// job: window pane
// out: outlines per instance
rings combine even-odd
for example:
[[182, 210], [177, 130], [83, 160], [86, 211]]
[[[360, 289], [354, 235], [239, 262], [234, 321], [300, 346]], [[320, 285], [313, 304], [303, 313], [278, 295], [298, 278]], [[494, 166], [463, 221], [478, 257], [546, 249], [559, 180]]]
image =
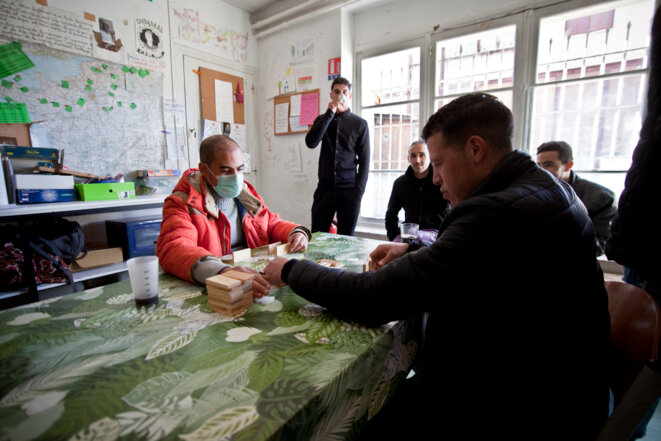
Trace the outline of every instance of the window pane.
[[420, 47], [413, 48], [365, 59], [361, 62], [362, 74], [361, 88], [362, 106], [368, 106], [419, 99], [420, 87]]
[[370, 173], [365, 193], [362, 199], [361, 212], [362, 217], [383, 219], [384, 217], [394, 180], [403, 173], [408, 166], [407, 156], [409, 145], [420, 137], [419, 107], [418, 103], [378, 107], [378, 108], [364, 109], [361, 116], [367, 121], [370, 128], [371, 156]]
[[564, 140], [572, 146], [574, 153], [574, 169], [579, 170], [601, 170], [626, 171], [630, 165], [632, 152], [637, 142], [642, 120], [642, 107], [648, 75], [629, 75], [615, 78], [587, 80], [577, 84], [560, 84], [536, 87], [533, 98], [534, 102], [532, 119], [530, 148], [533, 153], [541, 143], [552, 140]]
[[506, 27], [468, 35], [437, 42], [436, 47], [435, 82], [435, 96], [441, 96], [468, 93], [475, 91], [495, 89], [512, 86], [513, 82], [515, 39], [516, 27], [512, 25]]
[[650, 38], [651, 20], [654, 9], [653, 0], [647, 0], [638, 3], [611, 2], [542, 19], [540, 25], [536, 80], [541, 83], [602, 75], [647, 68], [648, 64], [648, 49]]
[[[500, 91], [498, 92], [484, 92], [496, 96], [504, 104], [511, 110], [512, 104], [512, 91]], [[446, 104], [453, 100], [454, 98], [448, 99], [439, 99], [435, 100], [434, 109], [436, 111]]]

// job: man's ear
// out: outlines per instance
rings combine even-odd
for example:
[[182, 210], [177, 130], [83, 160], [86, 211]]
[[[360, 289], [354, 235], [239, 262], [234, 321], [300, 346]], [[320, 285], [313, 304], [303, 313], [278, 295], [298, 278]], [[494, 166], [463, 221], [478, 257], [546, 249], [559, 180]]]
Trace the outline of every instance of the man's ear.
[[209, 185], [209, 186], [214, 187], [217, 185], [217, 180], [215, 176], [206, 163], [200, 162], [198, 167], [201, 173], [202, 177]]
[[574, 164], [574, 162], [573, 161], [569, 161], [565, 164], [563, 164], [565, 172], [569, 172], [573, 166]]
[[470, 156], [475, 163], [480, 163], [485, 159], [488, 150], [488, 146], [486, 142], [482, 137], [477, 135], [472, 135], [467, 141], [466, 145]]

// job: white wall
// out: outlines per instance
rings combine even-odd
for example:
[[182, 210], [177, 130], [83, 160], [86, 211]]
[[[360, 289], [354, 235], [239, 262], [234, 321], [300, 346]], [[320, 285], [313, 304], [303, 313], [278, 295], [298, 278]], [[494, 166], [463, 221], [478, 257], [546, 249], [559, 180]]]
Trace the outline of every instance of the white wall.
[[[183, 99], [186, 95], [183, 82], [184, 74], [183, 58], [172, 55], [192, 50], [198, 57], [222, 60], [225, 66], [229, 66], [235, 71], [256, 71], [257, 59], [257, 45], [250, 28], [250, 20], [247, 12], [228, 5], [219, 0], [115, 0], [111, 1], [93, 0], [48, 0], [48, 8], [68, 11], [82, 18], [85, 13], [94, 15], [93, 30], [99, 32], [98, 18], [104, 18], [112, 21], [116, 38], [122, 41], [122, 49], [116, 53], [94, 48], [94, 57], [131, 66], [147, 62], [150, 70], [163, 72], [163, 99], [177, 99], [178, 104], [185, 105], [186, 101], [191, 102], [190, 106], [199, 111], [200, 106], [199, 93], [191, 100]], [[163, 32], [161, 44], [166, 54], [159, 60], [150, 59], [137, 53], [136, 19], [150, 20], [162, 27]], [[84, 227], [86, 236], [90, 242], [99, 243], [105, 242], [105, 219], [152, 215], [159, 216], [161, 209], [127, 212], [75, 217]], [[199, 20], [195, 32], [185, 30], [179, 17], [185, 8]], [[170, 168], [188, 168], [188, 161], [168, 161], [160, 166]], [[246, 126], [253, 131], [258, 131], [254, 113], [246, 115]], [[200, 131], [197, 120], [189, 120], [185, 128]], [[192, 137], [188, 147], [197, 150], [201, 139]], [[4, 7], [12, 4], [3, 0], [0, 4]], [[245, 91], [247, 98], [254, 92]], [[189, 107], [186, 113], [191, 114]]]
[[341, 13], [337, 10], [299, 23], [288, 30], [276, 32], [258, 40], [259, 74], [258, 113], [261, 120], [259, 127], [262, 132], [259, 142], [260, 148], [260, 164], [261, 194], [270, 208], [285, 219], [308, 226], [311, 220], [310, 210], [312, 203], [312, 197], [317, 184], [318, 159], [320, 147], [311, 150], [306, 147], [304, 139], [306, 134], [298, 134], [275, 136], [273, 128], [274, 96], [278, 93], [277, 82], [287, 78], [287, 70], [298, 65], [293, 63], [300, 61], [291, 55], [291, 47], [312, 41], [313, 47], [312, 57], [308, 60], [303, 60], [301, 64], [314, 66], [313, 83], [309, 89], [320, 88], [320, 111], [326, 109], [329, 101], [331, 81], [327, 80], [327, 69], [328, 59], [341, 56]]

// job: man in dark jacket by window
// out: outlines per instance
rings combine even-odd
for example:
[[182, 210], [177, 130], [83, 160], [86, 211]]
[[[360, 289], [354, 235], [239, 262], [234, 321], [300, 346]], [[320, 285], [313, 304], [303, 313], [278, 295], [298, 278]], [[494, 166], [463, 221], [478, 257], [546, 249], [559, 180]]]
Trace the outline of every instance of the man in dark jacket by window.
[[548, 171], [557, 178], [569, 183], [585, 206], [595, 229], [595, 235], [596, 255], [598, 256], [604, 253], [605, 245], [610, 233], [611, 222], [617, 211], [614, 193], [609, 189], [594, 182], [581, 178], [572, 169], [573, 163], [573, 154], [571, 146], [563, 141], [550, 141], [540, 145], [537, 149], [537, 161], [538, 165]]
[[398, 217], [400, 210], [404, 209], [405, 217], [404, 222], [419, 224], [420, 230], [430, 230], [434, 233], [431, 242], [435, 239], [438, 229], [443, 218], [443, 214], [447, 207], [447, 204], [439, 190], [439, 186], [433, 183], [433, 169], [430, 165], [428, 150], [424, 141], [420, 140], [412, 143], [409, 148], [408, 153], [409, 166], [404, 174], [398, 178], [394, 182], [385, 217], [385, 222], [388, 239], [392, 241], [400, 234]]
[[[265, 277], [272, 283], [287, 282], [293, 291], [312, 302], [325, 306], [337, 315], [373, 325], [429, 312], [420, 370], [404, 388], [409, 398], [384, 420], [390, 439], [437, 439], [592, 440], [607, 418], [609, 400], [607, 363], [610, 346], [610, 329], [603, 275], [594, 254], [594, 231], [584, 206], [568, 185], [540, 169], [527, 154], [512, 149], [513, 118], [510, 110], [491, 94], [475, 93], [456, 98], [431, 117], [421, 133], [428, 146], [436, 184], [452, 207], [441, 225], [436, 242], [413, 252], [409, 243], [387, 243], [379, 246], [370, 254], [378, 269], [364, 274], [322, 267], [312, 261], [275, 258], [265, 269]], [[562, 273], [563, 284], [550, 283]]]
[[319, 231], [328, 232], [336, 212], [337, 214], [337, 233], [347, 235], [353, 235], [360, 210], [361, 202], [368, 178], [370, 155], [369, 132], [367, 122], [350, 111], [349, 104], [351, 97], [351, 82], [339, 76], [332, 83], [330, 96], [331, 100], [325, 113], [317, 117], [305, 138], [306, 146], [313, 149], [321, 142], [318, 173], [319, 181], [315, 194], [311, 211], [312, 217], [311, 232]]

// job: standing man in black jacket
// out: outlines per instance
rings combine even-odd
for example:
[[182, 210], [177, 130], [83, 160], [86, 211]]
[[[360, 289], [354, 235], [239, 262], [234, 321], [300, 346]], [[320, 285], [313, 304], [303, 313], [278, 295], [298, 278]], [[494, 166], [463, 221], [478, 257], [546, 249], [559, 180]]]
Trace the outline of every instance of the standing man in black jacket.
[[[408, 151], [409, 166], [404, 174], [398, 178], [394, 182], [385, 217], [385, 223], [388, 239], [391, 241], [399, 235], [399, 212], [403, 207], [405, 215], [404, 222], [414, 223], [419, 225], [420, 230], [432, 230], [436, 233], [442, 221], [444, 212], [448, 205], [439, 190], [439, 186], [433, 183], [433, 167], [430, 166], [429, 153], [425, 142], [419, 139], [411, 144]], [[437, 234], [433, 234], [434, 239]]]
[[[359, 273], [323, 267], [311, 261], [277, 257], [265, 267], [265, 277], [272, 283], [287, 282], [293, 291], [310, 301], [327, 307], [335, 314], [371, 325], [429, 312], [420, 369], [406, 386], [409, 399], [400, 401], [401, 407], [384, 420], [389, 438], [374, 437], [369, 439], [426, 439], [432, 434], [433, 439], [592, 440], [608, 416], [608, 365], [610, 329], [603, 275], [594, 253], [594, 233], [586, 209], [568, 185], [540, 169], [527, 154], [512, 149], [513, 118], [509, 109], [491, 94], [475, 93], [453, 99], [429, 119], [421, 134], [428, 144], [435, 182], [452, 207], [440, 227], [437, 241], [414, 252], [409, 244], [391, 243], [378, 246], [371, 255], [379, 270]], [[564, 283], [549, 283], [560, 273]]]
[[369, 129], [366, 121], [350, 111], [349, 104], [352, 95], [350, 82], [342, 77], [338, 77], [332, 83], [330, 96], [331, 100], [325, 113], [317, 117], [305, 139], [308, 148], [314, 148], [321, 142], [318, 173], [319, 181], [313, 200], [311, 230], [328, 232], [334, 217], [337, 212], [337, 233], [347, 235], [353, 235], [360, 210], [361, 202], [368, 176], [370, 156]]

